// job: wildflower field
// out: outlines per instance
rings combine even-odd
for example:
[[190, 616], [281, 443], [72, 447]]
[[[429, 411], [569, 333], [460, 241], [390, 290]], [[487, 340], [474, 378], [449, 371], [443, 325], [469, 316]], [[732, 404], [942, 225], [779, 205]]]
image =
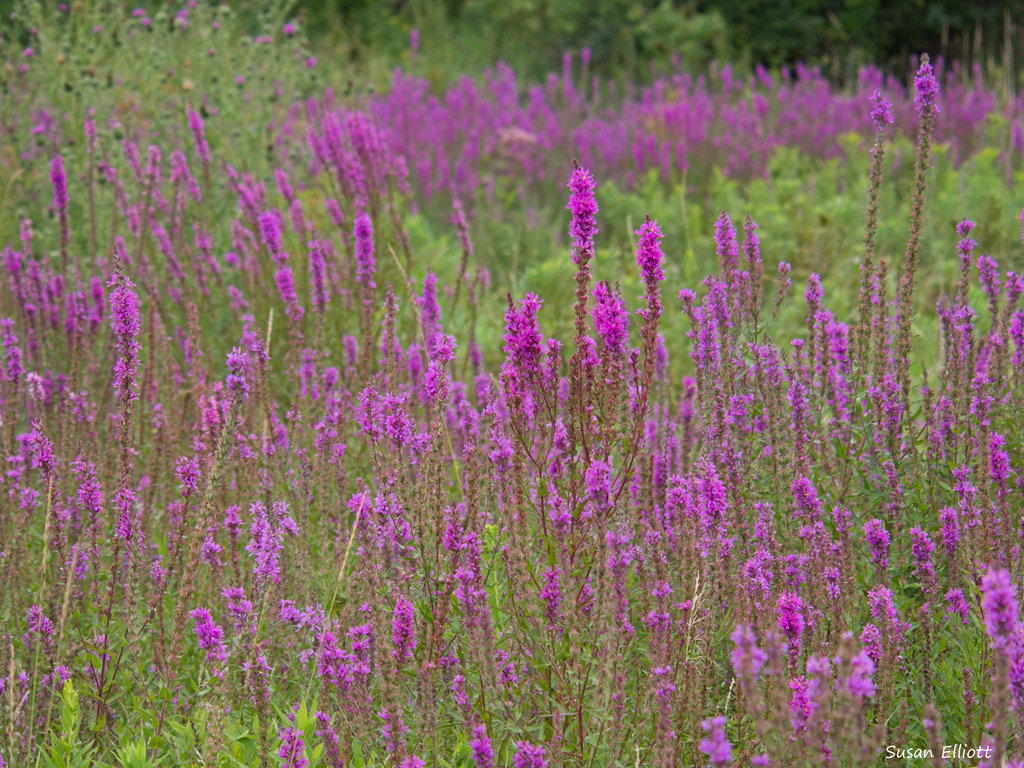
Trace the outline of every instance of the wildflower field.
[[300, 15], [275, 2], [234, 6], [192, 1], [135, 9], [104, 3], [17, 2], [0, 40], [0, 235], [5, 276], [0, 283], [0, 766], [476, 767], [1019, 765], [1024, 758], [1024, 628], [1019, 610], [1024, 548], [1024, 270], [1024, 95], [1002, 93], [973, 72], [922, 57], [908, 83], [864, 67], [854, 85], [837, 89], [814, 68], [661, 72], [644, 86], [593, 76], [585, 49], [543, 83], [520, 82], [507, 65], [433, 84], [419, 70], [419, 33], [386, 78], [310, 45]]

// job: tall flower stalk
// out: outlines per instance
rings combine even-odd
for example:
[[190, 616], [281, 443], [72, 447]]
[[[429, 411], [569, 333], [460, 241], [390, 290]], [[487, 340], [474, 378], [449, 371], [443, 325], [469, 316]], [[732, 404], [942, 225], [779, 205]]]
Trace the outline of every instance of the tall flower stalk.
[[872, 97], [874, 105], [871, 115], [875, 130], [874, 142], [871, 151], [871, 161], [864, 241], [864, 252], [861, 264], [860, 319], [857, 336], [858, 366], [862, 369], [869, 356], [872, 333], [872, 325], [876, 320], [878, 310], [884, 309], [884, 297], [879, 308], [875, 308], [872, 301], [876, 278], [886, 275], [885, 265], [881, 263], [877, 276], [875, 263], [876, 237], [878, 226], [879, 198], [882, 184], [885, 154], [885, 127], [894, 122], [891, 103], [884, 93], [877, 89]]
[[903, 272], [900, 277], [897, 296], [899, 312], [897, 335], [894, 346], [894, 353], [897, 364], [897, 378], [900, 383], [903, 401], [908, 404], [910, 389], [911, 325], [914, 315], [914, 293], [925, 207], [934, 119], [939, 110], [938, 98], [940, 85], [935, 77], [927, 53], [922, 58], [914, 83], [916, 91], [915, 102], [919, 115], [919, 127], [914, 169], [914, 184], [911, 203], [910, 234], [903, 262]]

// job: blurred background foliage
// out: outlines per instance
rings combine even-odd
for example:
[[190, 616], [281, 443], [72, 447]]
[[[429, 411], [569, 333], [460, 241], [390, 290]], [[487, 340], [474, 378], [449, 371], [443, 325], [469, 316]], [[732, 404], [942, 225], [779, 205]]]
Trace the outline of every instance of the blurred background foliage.
[[529, 79], [538, 80], [559, 67], [563, 53], [592, 49], [594, 72], [641, 82], [649, 79], [652, 66], [664, 72], [674, 66], [697, 72], [717, 60], [748, 68], [760, 62], [772, 68], [802, 62], [819, 66], [840, 83], [862, 63], [873, 62], [904, 77], [912, 66], [911, 55], [927, 52], [970, 69], [979, 64], [988, 73], [1010, 62], [1018, 70], [1012, 54], [1024, 46], [1023, 28], [1015, 22], [1024, 18], [1024, 0], [967, 3], [960, 0], [622, 0], [300, 0], [310, 20], [309, 32], [314, 41], [346, 48], [351, 59], [365, 61], [377, 54], [399, 61], [407, 48], [410, 29], [419, 29], [423, 56], [429, 59], [435, 73], [477, 71], [502, 59]]
[[[375, 73], [380, 86], [393, 68], [410, 62], [410, 33], [415, 29], [420, 37], [420, 68], [437, 88], [467, 72], [479, 72], [503, 60], [527, 81], [542, 81], [551, 71], [560, 71], [563, 54], [592, 51], [592, 73], [619, 79], [623, 85], [650, 83], [653, 73], [682, 69], [691, 72], [705, 71], [713, 61], [730, 62], [739, 73], [750, 72], [759, 63], [774, 69], [799, 62], [820, 67], [838, 85], [847, 84], [861, 65], [872, 63], [905, 79], [913, 69], [916, 54], [927, 52], [969, 71], [980, 68], [982, 76], [1002, 79], [1007, 71], [1020, 73], [1024, 42], [1024, 0], [965, 2], [956, 0], [592, 0], [297, 0], [291, 10], [306, 19], [305, 31], [318, 51], [361, 71]], [[170, 2], [133, 2], [153, 15]], [[8, 18], [15, 0], [0, 0], [0, 17]], [[77, 0], [77, 8], [115, 4], [100, 0]], [[233, 4], [244, 17], [249, 2]]]

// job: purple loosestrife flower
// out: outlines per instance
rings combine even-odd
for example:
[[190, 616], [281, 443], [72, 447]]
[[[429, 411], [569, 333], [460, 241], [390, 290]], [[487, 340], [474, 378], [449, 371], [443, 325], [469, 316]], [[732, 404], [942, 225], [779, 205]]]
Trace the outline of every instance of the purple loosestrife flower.
[[502, 682], [506, 685], [516, 685], [519, 681], [519, 676], [515, 670], [515, 662], [510, 662], [508, 652], [503, 650], [495, 651], [495, 665], [498, 669], [499, 677]]
[[211, 161], [211, 156], [209, 146], [205, 137], [205, 132], [203, 122], [200, 115], [196, 111], [189, 109], [187, 113], [189, 128], [192, 134], [196, 154], [204, 165], [208, 165]]
[[1010, 473], [1010, 467], [1008, 454], [1004, 447], [1007, 441], [1001, 434], [994, 432], [989, 437], [989, 450], [990, 460], [989, 475], [992, 482], [999, 490], [1000, 500], [1005, 492]]
[[454, 360], [456, 344], [454, 336], [437, 334], [434, 339], [429, 366], [423, 380], [423, 398], [425, 403], [435, 407], [443, 405], [448, 399], [450, 388], [451, 378], [448, 368], [449, 364]]
[[208, 609], [199, 606], [188, 614], [195, 620], [195, 627], [199, 648], [207, 652], [207, 660], [215, 660], [221, 662], [227, 660], [227, 653], [223, 643], [223, 628], [215, 623]]
[[[4, 264], [9, 276], [9, 280], [12, 296], [16, 298], [24, 305], [26, 298], [26, 289], [22, 282], [22, 272], [24, 268], [23, 259], [24, 254], [14, 250], [8, 245], [4, 250]], [[30, 222], [27, 230], [27, 243], [25, 238], [26, 230], [25, 221], [22, 225], [22, 233], [23, 245], [26, 253], [31, 253], [31, 229]]]
[[[790, 713], [790, 721], [794, 734], [801, 732], [806, 732], [808, 723], [818, 707], [814, 699], [818, 692], [819, 682], [815, 679], [809, 679], [805, 676], [798, 676], [790, 679], [789, 684], [791, 692]], [[814, 656], [807, 661], [810, 668]]]
[[871, 548], [871, 557], [879, 572], [884, 572], [888, 567], [888, 558], [891, 538], [882, 521], [873, 518], [864, 525], [865, 539]]
[[390, 753], [398, 751], [404, 744], [404, 738], [409, 729], [403, 722], [400, 712], [389, 712], [386, 708], [377, 714], [385, 722], [382, 730], [382, 734], [385, 740], [385, 750]]
[[1020, 628], [1018, 606], [1015, 590], [1009, 571], [991, 567], [982, 579], [981, 589], [983, 597], [982, 604], [986, 632], [992, 640], [994, 647], [1009, 649], [1016, 643], [1015, 636]]
[[137, 398], [134, 388], [139, 363], [138, 356], [140, 347], [137, 337], [141, 328], [139, 317], [139, 298], [132, 289], [135, 285], [118, 270], [107, 286], [113, 288], [109, 296], [111, 329], [115, 336], [120, 352], [120, 356], [114, 367], [114, 385], [124, 399], [133, 400]]
[[296, 321], [300, 320], [303, 314], [303, 309], [299, 304], [292, 271], [288, 266], [282, 266], [275, 273], [274, 277], [281, 296], [286, 305], [286, 312], [290, 318]]
[[744, 274], [746, 278], [746, 297], [747, 309], [755, 320], [759, 318], [762, 304], [762, 287], [764, 268], [760, 247], [760, 241], [756, 231], [759, 225], [748, 215], [744, 223], [744, 239], [743, 250], [749, 268]]
[[803, 613], [804, 605], [799, 595], [794, 591], [785, 591], [779, 597], [776, 604], [777, 617], [779, 624], [789, 643], [791, 666], [795, 667], [801, 652], [801, 640], [805, 625], [805, 621]]
[[635, 382], [636, 396], [632, 409], [635, 422], [635, 429], [639, 430], [642, 426], [645, 411], [652, 407], [650, 393], [656, 369], [657, 333], [658, 322], [662, 311], [659, 282], [665, 278], [662, 266], [663, 254], [659, 243], [663, 236], [656, 222], [648, 216], [644, 224], [636, 232], [638, 239], [636, 258], [645, 287], [646, 306], [637, 312], [645, 319], [641, 332], [644, 361], [642, 377]]
[[74, 472], [80, 483], [77, 493], [77, 501], [81, 508], [92, 516], [98, 515], [102, 510], [104, 499], [102, 489], [96, 478], [96, 469], [94, 463], [86, 461], [80, 453], [72, 467]]
[[344, 216], [339, 203], [335, 198], [328, 198], [325, 203], [326, 208], [333, 224], [345, 234], [344, 220]]
[[42, 607], [38, 605], [32, 605], [29, 610], [27, 618], [28, 631], [23, 637], [24, 642], [32, 649], [37, 642], [41, 642], [45, 647], [53, 644], [54, 627], [52, 622], [45, 614]]
[[344, 764], [341, 755], [341, 744], [339, 736], [331, 724], [329, 716], [319, 710], [315, 715], [318, 727], [314, 734], [323, 741], [325, 758], [329, 768], [343, 768]]
[[138, 146], [134, 142], [123, 142], [123, 149], [133, 177], [139, 185], [143, 183], [143, 178]]
[[275, 180], [279, 190], [284, 198], [290, 203], [295, 199], [294, 191], [288, 173], [284, 169], [278, 168], [274, 172]]
[[259, 227], [262, 240], [274, 262], [280, 267], [289, 258], [287, 253], [282, 252], [281, 230], [279, 221], [274, 211], [265, 211], [259, 215]]
[[719, 258], [722, 275], [728, 284], [732, 285], [738, 272], [739, 260], [739, 248], [736, 231], [727, 212], [723, 210], [715, 224], [715, 235], [716, 251]]
[[899, 614], [893, 603], [893, 591], [887, 587], [879, 585], [868, 592], [868, 603], [872, 617], [884, 622], [891, 641], [898, 643], [902, 643], [904, 636], [910, 625], [901, 621]]
[[170, 157], [170, 161], [172, 170], [171, 175], [171, 182], [175, 184], [183, 181], [189, 195], [197, 203], [201, 202], [202, 197], [200, 188], [197, 182], [191, 173], [184, 153], [180, 150], [175, 150]]
[[454, 676], [451, 688], [455, 701], [466, 720], [470, 718], [471, 707], [472, 707], [470, 694], [471, 690], [462, 674], [458, 674]]
[[145, 175], [147, 182], [155, 188], [160, 184], [160, 166], [162, 158], [162, 153], [160, 148], [155, 145], [150, 145], [147, 149], [147, 161]]
[[246, 549], [254, 558], [253, 574], [259, 579], [269, 579], [274, 583], [278, 583], [280, 579], [279, 553], [283, 548], [282, 540], [283, 536], [281, 529], [274, 524], [269, 517], [265, 505], [261, 502], [256, 502], [251, 505], [250, 510], [253, 520], [251, 527], [251, 539]]
[[955, 556], [960, 537], [960, 531], [957, 511], [952, 508], [946, 508], [940, 511], [940, 521], [942, 524], [941, 534], [944, 547], [949, 558], [951, 558]]
[[800, 475], [794, 482], [791, 489], [794, 495], [794, 517], [802, 518], [806, 515], [812, 523], [820, 520], [822, 515], [821, 506], [817, 496], [816, 490], [811, 480], [804, 475]]
[[975, 225], [972, 221], [965, 219], [957, 223], [956, 230], [960, 238], [957, 247], [960, 262], [960, 278], [958, 283], [954, 309], [963, 308], [967, 305], [969, 297], [970, 272], [972, 264], [972, 255], [977, 242], [969, 236]]
[[3, 343], [7, 348], [5, 355], [5, 364], [7, 380], [16, 384], [24, 372], [22, 352], [21, 348], [17, 346], [17, 336], [13, 328], [15, 323], [9, 318], [0, 321], [0, 327], [3, 331]]
[[935, 548], [935, 545], [927, 534], [920, 527], [916, 526], [911, 529], [912, 545], [912, 551], [915, 561], [915, 570], [928, 586], [935, 583], [935, 572], [931, 560], [931, 555]]
[[637, 263], [641, 271], [641, 278], [650, 290], [665, 278], [662, 266], [663, 254], [659, 243], [663, 237], [657, 222], [649, 219], [635, 233], [638, 238], [636, 257]]
[[185, 457], [180, 457], [176, 463], [175, 471], [181, 484], [179, 489], [184, 496], [191, 496], [197, 492], [200, 475], [200, 467], [197, 459]]
[[247, 661], [241, 666], [246, 675], [246, 686], [249, 691], [249, 698], [254, 703], [261, 700], [266, 707], [270, 702], [270, 690], [269, 686], [270, 676], [274, 669], [270, 666], [265, 652], [259, 651], [252, 662]]
[[301, 236], [304, 235], [308, 227], [306, 221], [302, 204], [298, 198], [292, 200], [288, 207], [288, 216], [293, 230]]
[[952, 616], [958, 617], [964, 626], [969, 626], [969, 608], [962, 590], [960, 589], [953, 589], [946, 593], [945, 598], [948, 604], [947, 608], [947, 612]]
[[584, 266], [594, 255], [594, 237], [598, 230], [596, 226], [597, 202], [594, 194], [595, 186], [594, 178], [588, 170], [578, 167], [573, 172], [568, 186], [571, 191], [567, 209], [571, 211], [572, 217], [569, 231], [573, 244], [572, 261], [578, 266]]
[[513, 758], [513, 764], [514, 768], [547, 768], [548, 764], [546, 758], [546, 749], [540, 745], [535, 745], [526, 741], [516, 741], [517, 752]]
[[[967, 238], [976, 225], [972, 220], [964, 219], [956, 224], [956, 231], [959, 237], [963, 238]], [[961, 241], [958, 245], [958, 250], [969, 252], [978, 244], [972, 240], [969, 242]], [[1022, 221], [1024, 221], [1024, 211], [1022, 211]], [[1024, 232], [1024, 227], [1021, 231]]]
[[415, 619], [413, 603], [400, 594], [397, 599], [392, 622], [392, 639], [394, 646], [392, 656], [401, 662], [412, 658], [417, 645], [415, 637]]
[[364, 213], [356, 218], [354, 226], [356, 273], [357, 280], [364, 291], [364, 302], [366, 292], [371, 292], [377, 287], [373, 281], [375, 272], [374, 241], [372, 223], [369, 215]]
[[881, 632], [875, 624], [871, 623], [867, 623], [864, 627], [860, 639], [862, 644], [869, 656], [876, 664], [880, 662], [883, 654], [883, 640]]
[[239, 538], [239, 533], [242, 529], [242, 519], [239, 515], [243, 508], [233, 505], [224, 510], [224, 529], [233, 542], [237, 542]]
[[989, 310], [994, 313], [1000, 293], [1001, 280], [997, 261], [991, 257], [983, 254], [979, 258], [977, 264], [979, 273], [979, 277], [983, 291], [989, 299]]
[[473, 738], [469, 741], [473, 759], [476, 764], [477, 768], [494, 768], [494, 752], [488, 734], [486, 724], [479, 723], [474, 726], [473, 733]]
[[463, 566], [456, 571], [454, 576], [458, 584], [454, 591], [454, 595], [461, 603], [464, 616], [464, 625], [472, 630], [487, 622], [489, 608], [485, 602], [486, 590], [479, 587], [479, 575], [474, 573], [473, 569]]
[[222, 590], [222, 596], [228, 600], [228, 612], [235, 619], [234, 630], [237, 634], [245, 625], [252, 613], [253, 609], [253, 605], [246, 597], [244, 588], [240, 587], [229, 587]]
[[723, 715], [709, 720], [702, 721], [701, 726], [708, 736], [700, 742], [699, 747], [700, 751], [707, 755], [709, 764], [715, 768], [723, 768], [732, 762], [731, 746], [727, 739], [725, 732], [726, 719]]
[[609, 362], [625, 358], [629, 341], [629, 314], [624, 300], [614, 292], [607, 282], [596, 283], [593, 292], [595, 303], [591, 311], [595, 330], [603, 345], [602, 354], [604, 359]]
[[741, 680], [741, 684], [746, 684], [747, 680], [756, 681], [767, 659], [767, 655], [756, 645], [756, 638], [750, 625], [738, 625], [730, 637], [735, 646], [731, 656], [731, 661], [734, 671]]
[[420, 310], [420, 316], [426, 348], [429, 355], [433, 358], [433, 350], [437, 336], [441, 333], [441, 309], [437, 296], [437, 277], [433, 272], [429, 272], [424, 276], [422, 296], [416, 298], [416, 303]]
[[631, 637], [636, 633], [628, 618], [630, 603], [626, 582], [629, 568], [633, 562], [632, 548], [629, 544], [630, 536], [625, 530], [617, 532], [611, 529], [606, 532], [609, 553], [605, 566], [611, 577], [612, 587], [617, 599], [615, 616], [623, 632]]
[[886, 125], [894, 123], [894, 119], [891, 102], [881, 90], [876, 89], [871, 98], [874, 104], [871, 114], [872, 120], [876, 126], [876, 130], [880, 130]]
[[51, 161], [50, 166], [50, 177], [53, 188], [53, 201], [54, 207], [62, 219], [62, 221], [66, 219], [66, 213], [69, 200], [67, 188], [67, 182], [64, 168], [62, 155], [57, 153]]
[[613, 469], [610, 457], [604, 461], [595, 461], [587, 468], [585, 476], [585, 484], [587, 499], [591, 507], [591, 513], [601, 514], [612, 504], [612, 485]]
[[[122, 487], [115, 492], [114, 503], [118, 513], [115, 528], [115, 536], [127, 544], [134, 543], [133, 528], [133, 512], [135, 507], [136, 499], [134, 491], [126, 487]], [[143, 531], [139, 531], [140, 538]]]
[[366, 176], [371, 186], [380, 189], [384, 182], [384, 177], [390, 169], [391, 161], [386, 149], [383, 136], [373, 122], [365, 113], [356, 111], [348, 113], [345, 117], [345, 128], [353, 148], [363, 164]]
[[40, 469], [40, 475], [44, 482], [49, 480], [53, 472], [54, 465], [53, 442], [42, 433], [42, 423], [35, 421], [31, 423], [32, 429], [27, 436], [27, 443], [30, 455], [30, 468], [35, 469]]
[[226, 387], [240, 405], [247, 399], [250, 388], [245, 376], [245, 371], [248, 365], [248, 354], [239, 347], [235, 347], [227, 354], [227, 365], [229, 373], [225, 380]]
[[279, 736], [281, 743], [278, 754], [282, 761], [283, 768], [306, 768], [309, 764], [304, 753], [304, 745], [301, 731], [297, 730], [293, 725], [280, 729]]
[[324, 312], [329, 299], [327, 280], [327, 269], [324, 254], [324, 244], [319, 240], [314, 240], [308, 243], [310, 258], [310, 274], [313, 309], [318, 312]]
[[[1010, 327], [1010, 335], [1016, 348], [1012, 362], [1016, 375], [1020, 375], [1021, 368], [1024, 367], [1024, 310], [1016, 310], [1011, 318]], [[970, 327], [968, 324], [968, 336]]]
[[505, 360], [502, 366], [501, 375], [506, 396], [514, 401], [526, 398], [532, 391], [534, 381], [540, 376], [540, 365], [543, 355], [543, 338], [537, 317], [542, 301], [534, 293], [527, 293], [524, 299], [520, 300], [522, 310], [517, 309], [511, 302], [505, 317], [506, 332], [504, 336], [504, 346]]
[[914, 81], [916, 93], [914, 100], [916, 107], [920, 112], [934, 114], [940, 111], [937, 101], [940, 89], [939, 83], [935, 77], [930, 62], [924, 61], [920, 66]]
[[60, 225], [60, 244], [62, 267], [66, 269], [68, 257], [68, 246], [70, 239], [70, 233], [67, 208], [69, 202], [66, 177], [61, 154], [57, 153], [50, 163], [50, 176], [53, 187], [53, 201]]
[[[849, 675], [840, 678], [836, 683], [837, 690], [848, 692], [856, 699], [869, 698], [875, 696], [876, 688], [872, 679], [876, 666], [869, 655], [867, 650], [863, 650], [851, 659], [851, 667]], [[835, 660], [837, 665], [842, 662], [838, 656]]]
[[556, 567], [547, 567], [544, 576], [544, 584], [539, 595], [546, 605], [544, 611], [549, 630], [553, 628], [560, 618], [559, 608], [562, 598], [560, 582], [561, 570]]

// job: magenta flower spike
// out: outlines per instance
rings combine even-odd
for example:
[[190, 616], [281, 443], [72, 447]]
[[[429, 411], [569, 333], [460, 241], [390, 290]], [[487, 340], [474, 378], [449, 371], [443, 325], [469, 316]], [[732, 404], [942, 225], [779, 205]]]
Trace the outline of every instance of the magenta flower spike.
[[478, 768], [494, 768], [494, 753], [488, 733], [486, 725], [480, 723], [474, 726], [473, 737], [470, 741], [470, 747], [473, 759]]
[[589, 170], [577, 167], [573, 172], [568, 186], [571, 192], [567, 208], [572, 214], [570, 229], [573, 247], [572, 260], [578, 266], [587, 262], [594, 255], [594, 237], [597, 232], [596, 219], [598, 208], [594, 193], [596, 184]]
[[1006, 648], [1017, 642], [1016, 636], [1020, 628], [1018, 602], [1015, 589], [1008, 570], [992, 568], [982, 578], [981, 590], [983, 596], [982, 605], [985, 629], [996, 648]]
[[395, 659], [401, 662], [412, 658], [416, 648], [414, 606], [408, 599], [400, 595], [396, 602], [392, 624], [392, 639], [394, 647], [392, 654]]
[[726, 717], [720, 716], [708, 720], [702, 721], [701, 725], [707, 737], [699, 744], [700, 751], [707, 755], [708, 763], [715, 768], [724, 768], [732, 763], [731, 745], [727, 739], [725, 732]]
[[916, 94], [914, 99], [915, 105], [921, 113], [939, 113], [938, 97], [940, 89], [938, 81], [935, 77], [931, 63], [927, 61], [923, 61], [919, 68], [914, 80]]
[[281, 742], [278, 753], [284, 768], [307, 768], [309, 763], [304, 753], [304, 746], [302, 733], [292, 726], [287, 726], [281, 729], [279, 736]]
[[134, 284], [119, 271], [107, 285], [112, 289], [108, 298], [110, 309], [110, 325], [120, 351], [120, 356], [114, 368], [114, 385], [123, 395], [133, 399], [137, 398], [134, 388], [139, 362], [138, 356], [140, 347], [137, 338], [141, 329], [139, 312], [140, 304], [138, 297], [133, 290]]
[[636, 256], [637, 263], [640, 268], [642, 281], [650, 287], [655, 285], [665, 278], [662, 267], [663, 255], [660, 245], [663, 236], [656, 221], [648, 219], [636, 233], [638, 240]]
[[595, 302], [591, 310], [595, 330], [602, 343], [603, 355], [607, 358], [613, 359], [625, 358], [629, 340], [629, 313], [624, 300], [615, 294], [606, 282], [600, 282], [594, 287], [593, 294]]
[[283, 266], [289, 255], [282, 251], [282, 235], [280, 222], [274, 211], [265, 211], [259, 215], [259, 227], [262, 240], [267, 249], [270, 256], [279, 267]]
[[205, 134], [205, 128], [201, 117], [197, 111], [190, 109], [187, 112], [187, 116], [189, 128], [192, 134], [194, 147], [196, 154], [205, 167], [211, 163], [212, 158], [207, 140]]
[[517, 753], [513, 756], [512, 763], [515, 768], [548, 768], [548, 763], [546, 757], [547, 751], [543, 746], [530, 743], [526, 741], [518, 741], [516, 744]]
[[374, 290], [376, 286], [373, 280], [376, 268], [374, 253], [374, 240], [372, 223], [369, 215], [364, 213], [356, 218], [354, 228], [356, 271], [357, 280], [364, 290]]
[[50, 162], [50, 177], [53, 188], [53, 204], [59, 215], [66, 216], [68, 203], [69, 202], [66, 179], [63, 162], [63, 158], [58, 152]]
[[329, 281], [323, 243], [319, 240], [315, 240], [308, 243], [310, 257], [311, 299], [314, 310], [321, 313], [326, 309], [329, 299]]
[[880, 130], [886, 125], [892, 124], [894, 120], [892, 103], [880, 89], [876, 89], [871, 98], [874, 105], [871, 112], [871, 118], [876, 127], [876, 130]]

